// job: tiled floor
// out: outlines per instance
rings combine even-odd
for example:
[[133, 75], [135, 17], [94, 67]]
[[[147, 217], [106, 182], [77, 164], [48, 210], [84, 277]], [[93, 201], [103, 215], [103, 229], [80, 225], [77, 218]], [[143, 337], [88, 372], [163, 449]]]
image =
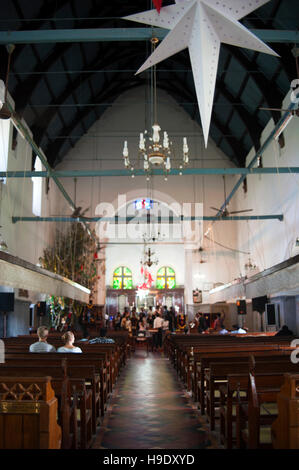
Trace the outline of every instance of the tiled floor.
[[116, 386], [100, 431], [93, 446], [96, 449], [192, 449], [217, 448], [217, 440], [210, 435], [204, 420], [200, 417], [192, 402], [177, 379], [175, 371], [169, 361], [159, 353], [151, 353], [147, 356], [144, 350], [136, 350], [135, 354], [130, 358], [126, 367], [121, 373]]

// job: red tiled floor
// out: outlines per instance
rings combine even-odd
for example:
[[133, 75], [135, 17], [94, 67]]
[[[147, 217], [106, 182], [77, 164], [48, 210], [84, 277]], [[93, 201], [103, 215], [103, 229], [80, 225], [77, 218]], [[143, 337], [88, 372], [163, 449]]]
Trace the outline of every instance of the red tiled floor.
[[218, 445], [209, 433], [204, 421], [200, 418], [198, 413], [176, 376], [174, 369], [167, 359], [157, 353], [150, 353], [147, 357], [145, 351], [137, 350], [130, 360], [119, 378], [100, 431], [92, 448], [99, 449], [192, 449], [214, 448]]

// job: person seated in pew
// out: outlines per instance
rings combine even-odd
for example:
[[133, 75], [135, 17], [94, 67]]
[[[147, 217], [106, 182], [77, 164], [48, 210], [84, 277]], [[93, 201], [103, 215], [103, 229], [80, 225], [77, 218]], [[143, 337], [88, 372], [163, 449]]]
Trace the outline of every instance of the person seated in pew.
[[246, 330], [240, 327], [236, 324], [232, 325], [233, 330], [230, 331], [231, 334], [246, 334], [247, 332]]
[[223, 328], [217, 331], [217, 333], [221, 335], [224, 335], [229, 333], [227, 329]]
[[73, 344], [75, 340], [74, 334], [70, 331], [68, 331], [62, 335], [62, 340], [66, 342], [65, 343], [64, 346], [58, 348], [57, 351], [57, 352], [62, 353], [82, 353], [82, 352], [81, 348], [77, 347], [76, 348]]
[[287, 325], [283, 325], [281, 329], [277, 332], [275, 336], [293, 336], [293, 332], [290, 330], [289, 329]]
[[39, 341], [34, 343], [30, 345], [29, 350], [30, 352], [34, 352], [38, 353], [43, 352], [54, 352], [56, 351], [55, 347], [47, 343], [47, 339], [49, 331], [47, 326], [41, 326], [37, 329], [37, 333], [39, 340]]

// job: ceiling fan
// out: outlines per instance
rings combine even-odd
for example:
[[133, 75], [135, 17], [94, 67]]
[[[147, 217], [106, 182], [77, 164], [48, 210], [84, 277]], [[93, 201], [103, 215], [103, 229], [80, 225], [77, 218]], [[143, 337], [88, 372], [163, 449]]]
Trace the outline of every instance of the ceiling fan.
[[11, 113], [7, 104], [7, 103], [8, 81], [9, 77], [11, 58], [11, 56], [15, 48], [15, 46], [11, 44], [9, 44], [8, 46], [7, 44], [8, 58], [8, 62], [6, 76], [6, 80], [5, 84], [1, 79], [0, 84], [0, 119], [9, 119], [12, 117], [12, 113]]
[[[254, 209], [241, 210], [233, 211], [229, 212], [226, 205], [225, 206], [223, 209], [216, 208], [214, 207], [210, 207], [210, 209], [220, 212], [219, 218], [226, 217], [230, 216], [230, 215], [242, 213], [251, 211]], [[224, 199], [225, 203], [227, 199], [226, 196], [226, 188], [225, 179], [225, 175], [223, 175], [224, 191]]]

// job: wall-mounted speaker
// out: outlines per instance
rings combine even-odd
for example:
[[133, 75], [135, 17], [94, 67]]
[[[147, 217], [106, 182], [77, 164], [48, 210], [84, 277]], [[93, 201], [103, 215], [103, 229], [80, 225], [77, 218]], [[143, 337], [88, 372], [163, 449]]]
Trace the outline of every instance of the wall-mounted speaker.
[[246, 307], [246, 300], [237, 300], [236, 304], [237, 306], [237, 311], [238, 315], [246, 315], [247, 312]]
[[46, 302], [44, 301], [40, 302], [39, 301], [36, 305], [36, 312], [37, 316], [41, 317], [46, 315]]
[[265, 312], [266, 306], [267, 302], [268, 304], [268, 300], [267, 296], [260, 296], [262, 297], [257, 297], [252, 299], [252, 310], [261, 313]]
[[13, 312], [14, 310], [14, 293], [8, 292], [1, 292], [0, 295], [0, 312]]

